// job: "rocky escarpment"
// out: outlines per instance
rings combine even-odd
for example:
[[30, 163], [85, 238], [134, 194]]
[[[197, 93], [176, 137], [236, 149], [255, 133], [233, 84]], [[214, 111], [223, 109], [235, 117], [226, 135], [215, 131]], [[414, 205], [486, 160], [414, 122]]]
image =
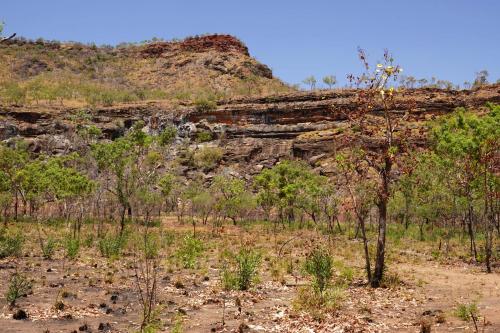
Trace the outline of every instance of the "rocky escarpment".
[[[173, 124], [178, 128], [178, 142], [190, 138], [193, 148], [204, 145], [221, 146], [224, 150], [223, 167], [229, 167], [244, 174], [251, 174], [284, 158], [297, 157], [306, 159], [312, 164], [320, 165], [334, 150], [349, 143], [340, 138], [352, 128], [348, 114], [364, 106], [358, 103], [355, 90], [344, 90], [293, 93], [259, 98], [249, 98], [221, 101], [215, 109], [200, 110], [188, 105], [173, 107], [167, 103], [157, 102], [129, 104], [118, 107], [106, 107], [90, 109], [55, 107], [48, 108], [32, 107], [11, 107], [2, 109], [0, 125], [0, 140], [9, 141], [16, 137], [25, 137], [35, 151], [47, 150], [51, 153], [60, 153], [74, 149], [72, 142], [78, 127], [93, 125], [101, 129], [103, 139], [112, 139], [121, 135], [137, 121], [144, 121], [144, 130], [153, 133], [161, 131], [164, 127]], [[402, 91], [396, 99], [393, 112], [401, 118], [399, 131], [404, 134], [406, 140], [419, 144], [426, 144], [426, 121], [453, 111], [456, 107], [465, 107], [481, 111], [488, 102], [500, 103], [500, 84], [485, 86], [474, 90], [452, 91], [436, 89], [411, 89]], [[373, 131], [361, 140], [367, 148], [376, 148], [380, 132], [381, 111], [375, 108], [370, 114], [368, 122]], [[213, 141], [206, 143], [196, 143], [195, 139], [200, 131], [213, 133]]]

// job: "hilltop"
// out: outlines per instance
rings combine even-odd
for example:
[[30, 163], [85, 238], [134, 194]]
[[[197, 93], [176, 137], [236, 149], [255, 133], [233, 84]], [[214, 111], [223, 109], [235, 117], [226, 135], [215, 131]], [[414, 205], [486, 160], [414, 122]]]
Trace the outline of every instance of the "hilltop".
[[39, 40], [31, 41], [20, 38], [9, 40], [0, 45], [0, 62], [9, 65], [0, 67], [0, 80], [3, 104], [36, 104], [60, 104], [72, 106], [93, 105], [112, 105], [144, 100], [167, 100], [175, 102], [215, 100], [223, 98], [256, 94], [263, 95], [293, 90], [272, 75], [272, 71], [266, 66], [250, 56], [248, 49], [239, 39], [229, 35], [208, 35], [192, 37], [177, 41], [151, 41], [135, 44], [122, 44], [115, 46], [100, 46]]

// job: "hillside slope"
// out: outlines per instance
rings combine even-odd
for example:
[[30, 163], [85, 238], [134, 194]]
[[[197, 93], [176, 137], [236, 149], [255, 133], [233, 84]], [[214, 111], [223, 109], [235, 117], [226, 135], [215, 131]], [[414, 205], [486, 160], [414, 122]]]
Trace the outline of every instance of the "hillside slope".
[[0, 96], [2, 104], [59, 104], [75, 106], [82, 105], [111, 105], [141, 100], [162, 99], [178, 101], [207, 100], [256, 94], [260, 95], [288, 91], [292, 89], [273, 77], [271, 69], [251, 57], [246, 46], [237, 38], [227, 35], [210, 35], [198, 37], [191, 37], [184, 40], [167, 42], [155, 41], [139, 44], [119, 45], [115, 47], [86, 45], [79, 43], [66, 43], [17, 39], [10, 40], [0, 45], [0, 62], [9, 66], [0, 66]]

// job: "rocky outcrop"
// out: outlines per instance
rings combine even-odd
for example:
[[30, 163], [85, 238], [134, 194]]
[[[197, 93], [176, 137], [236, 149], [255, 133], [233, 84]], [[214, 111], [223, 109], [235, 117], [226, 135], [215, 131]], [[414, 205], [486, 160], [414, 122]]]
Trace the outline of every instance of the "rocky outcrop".
[[225, 53], [228, 52], [237, 52], [247, 56], [249, 56], [248, 48], [238, 39], [236, 37], [229, 35], [214, 35], [189, 37], [179, 42], [157, 42], [149, 44], [139, 52], [145, 57], [161, 57], [168, 54], [182, 52], [206, 52], [209, 50], [214, 50]]
[[[196, 138], [199, 131], [212, 132], [216, 144], [224, 148], [223, 165], [251, 174], [274, 164], [280, 159], [294, 157], [304, 158], [313, 164], [331, 155], [335, 150], [353, 143], [342, 139], [344, 134], [352, 130], [348, 114], [364, 106], [358, 103], [355, 90], [305, 92], [264, 97], [223, 101], [213, 110], [200, 111], [188, 105], [175, 108], [167, 103], [156, 102], [131, 104], [118, 107], [106, 107], [91, 109], [82, 117], [82, 110], [60, 107], [43, 108], [37, 107], [12, 107], [3, 109], [0, 124], [0, 140], [10, 140], [14, 137], [28, 138], [34, 150], [38, 150], [46, 144], [48, 136], [53, 138], [51, 152], [59, 153], [71, 150], [71, 137], [79, 126], [92, 124], [102, 130], [104, 139], [112, 139], [121, 135], [137, 121], [144, 121], [145, 130], [152, 133], [158, 132], [170, 124], [177, 126], [180, 138]], [[436, 89], [411, 89], [402, 91], [396, 100], [393, 112], [401, 118], [400, 134], [406, 139], [423, 146], [426, 141], [426, 121], [453, 111], [456, 107], [467, 107], [481, 112], [487, 102], [500, 103], [500, 84], [485, 86], [475, 90], [451, 91]], [[377, 149], [381, 117], [380, 109], [375, 108], [370, 114], [368, 121], [373, 132], [358, 140], [369, 149]]]

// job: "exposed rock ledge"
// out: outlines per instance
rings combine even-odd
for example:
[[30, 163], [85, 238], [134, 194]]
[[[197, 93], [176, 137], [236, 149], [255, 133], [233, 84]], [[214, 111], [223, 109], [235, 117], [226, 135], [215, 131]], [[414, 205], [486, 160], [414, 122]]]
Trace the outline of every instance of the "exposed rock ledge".
[[[178, 126], [180, 136], [194, 136], [198, 130], [212, 131], [226, 150], [224, 161], [227, 165], [236, 166], [241, 163], [256, 169], [275, 163], [279, 158], [295, 156], [315, 161], [334, 149], [334, 144], [342, 134], [342, 128], [350, 127], [346, 115], [361, 106], [356, 103], [355, 90], [305, 92], [258, 98], [250, 98], [222, 101], [214, 111], [200, 112], [188, 106], [175, 109], [165, 102], [153, 102], [98, 108], [91, 111], [91, 122], [103, 131], [105, 138], [119, 137], [135, 122], [139, 120], [145, 121], [147, 131], [153, 132], [163, 129], [168, 123]], [[416, 142], [425, 141], [425, 130], [424, 121], [452, 111], [458, 107], [467, 107], [479, 111], [487, 102], [500, 103], [500, 84], [495, 84], [468, 91], [452, 91], [425, 88], [404, 90], [397, 99], [393, 112], [406, 116], [402, 128], [411, 140]], [[7, 107], [0, 110], [0, 140], [8, 140], [17, 136], [28, 138], [34, 150], [39, 150], [52, 141], [53, 153], [60, 153], [72, 149], [71, 139], [76, 127], [75, 116], [80, 110], [60, 106], [48, 107], [34, 107]], [[367, 137], [364, 141], [367, 146], [376, 145], [376, 131], [380, 110], [374, 110], [372, 120], [374, 131], [372, 137]]]

